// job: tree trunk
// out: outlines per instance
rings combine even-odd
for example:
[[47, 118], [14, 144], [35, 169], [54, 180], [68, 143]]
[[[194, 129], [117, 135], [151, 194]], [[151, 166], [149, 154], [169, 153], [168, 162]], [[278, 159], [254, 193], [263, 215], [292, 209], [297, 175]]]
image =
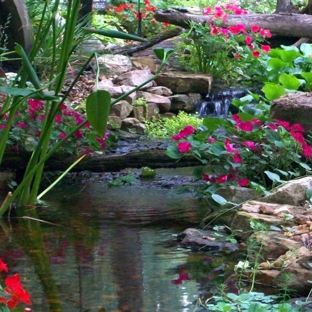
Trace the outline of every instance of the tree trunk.
[[[252, 25], [258, 25], [262, 28], [270, 30], [272, 34], [280, 36], [294, 37], [301, 38], [301, 37], [312, 38], [312, 16], [300, 14], [248, 14], [244, 15], [228, 15], [226, 21], [222, 26], [234, 26], [237, 24], [244, 24], [249, 31]], [[155, 12], [155, 19], [160, 22], [167, 22], [185, 28], [189, 28], [189, 22], [193, 21], [201, 24], [206, 23], [209, 17], [206, 15], [197, 15], [184, 13], [174, 10], [168, 10], [160, 11], [162, 10]]]

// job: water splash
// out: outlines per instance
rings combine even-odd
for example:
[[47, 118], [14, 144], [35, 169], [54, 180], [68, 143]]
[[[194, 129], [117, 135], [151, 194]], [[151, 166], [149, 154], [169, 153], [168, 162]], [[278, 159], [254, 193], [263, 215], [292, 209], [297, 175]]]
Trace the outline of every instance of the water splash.
[[230, 111], [232, 113], [237, 113], [238, 109], [233, 105], [231, 103], [233, 99], [238, 99], [246, 95], [247, 91], [246, 89], [231, 87], [226, 86], [226, 89], [218, 88], [214, 88], [211, 92], [206, 95], [205, 99], [197, 101], [195, 105], [195, 109], [199, 117], [206, 117], [210, 116], [217, 117], [227, 117]]

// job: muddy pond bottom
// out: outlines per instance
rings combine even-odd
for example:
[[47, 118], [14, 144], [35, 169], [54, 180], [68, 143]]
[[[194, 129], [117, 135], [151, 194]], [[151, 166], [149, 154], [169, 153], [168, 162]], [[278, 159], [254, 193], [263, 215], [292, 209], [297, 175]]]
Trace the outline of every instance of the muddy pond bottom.
[[[37, 210], [29, 209], [27, 218], [12, 219], [12, 223], [2, 222], [2, 226], [0, 251], [2, 259], [8, 264], [11, 274], [20, 273], [23, 285], [32, 296], [32, 311], [71, 312], [81, 311], [88, 312], [141, 312], [182, 312], [201, 311], [195, 307], [199, 297], [214, 289], [225, 280], [231, 268], [238, 259], [228, 259], [226, 255], [202, 253], [195, 253], [190, 250], [180, 248], [176, 241], [175, 235], [189, 227], [196, 226], [207, 213], [206, 204], [196, 199], [193, 194], [178, 194], [169, 189], [153, 188], [145, 188], [139, 185], [133, 186], [109, 187], [104, 183], [94, 181], [83, 185], [63, 185], [56, 188], [46, 195], [42, 204]], [[31, 218], [38, 218], [45, 222], [38, 222]]]

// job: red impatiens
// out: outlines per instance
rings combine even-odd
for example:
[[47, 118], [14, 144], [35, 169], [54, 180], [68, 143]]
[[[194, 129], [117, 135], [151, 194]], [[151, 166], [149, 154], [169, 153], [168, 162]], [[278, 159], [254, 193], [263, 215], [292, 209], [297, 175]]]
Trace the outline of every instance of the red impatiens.
[[[10, 308], [15, 308], [18, 304], [23, 303], [28, 304], [26, 305], [31, 305], [30, 296], [30, 294], [25, 290], [20, 282], [20, 278], [19, 274], [16, 274], [12, 276], [7, 276], [5, 279], [5, 288], [3, 288], [0, 292], [0, 304], [3, 304]], [[3, 271], [7, 272], [9, 270], [8, 269], [5, 263], [0, 259], [0, 272]]]

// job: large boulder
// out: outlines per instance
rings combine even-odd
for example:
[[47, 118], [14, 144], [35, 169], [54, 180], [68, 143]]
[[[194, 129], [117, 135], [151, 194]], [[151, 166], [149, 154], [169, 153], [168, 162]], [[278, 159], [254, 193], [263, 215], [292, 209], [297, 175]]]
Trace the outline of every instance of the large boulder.
[[106, 54], [97, 58], [98, 70], [99, 68], [100, 75], [103, 75], [107, 77], [111, 77], [125, 73], [131, 71], [133, 67], [132, 63], [129, 57], [122, 55]]
[[302, 125], [306, 131], [312, 130], [312, 93], [296, 92], [298, 93], [289, 93], [276, 100], [274, 100], [271, 106], [270, 111], [270, 117], [274, 119], [284, 120], [289, 122], [292, 124], [297, 123]]

